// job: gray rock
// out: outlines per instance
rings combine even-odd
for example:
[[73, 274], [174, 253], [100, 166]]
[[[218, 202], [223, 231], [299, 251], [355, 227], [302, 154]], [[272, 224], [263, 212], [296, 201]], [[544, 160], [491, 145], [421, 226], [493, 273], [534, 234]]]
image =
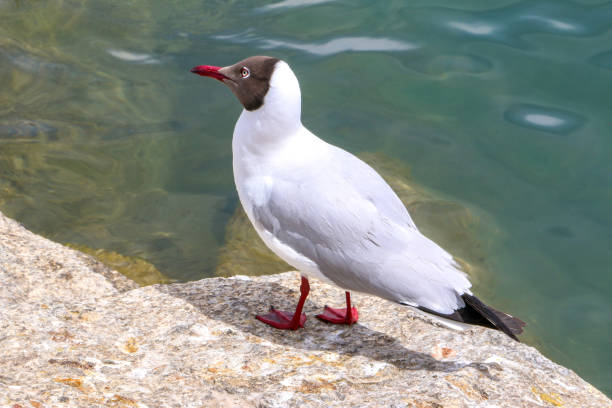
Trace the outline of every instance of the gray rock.
[[293, 272], [257, 277], [212, 278], [188, 283], [140, 287], [83, 254], [37, 236], [0, 213], [0, 406], [5, 407], [521, 407], [612, 407], [612, 401], [568, 369], [551, 362], [533, 348], [513, 341], [498, 332], [479, 327], [463, 332], [449, 330], [412, 311], [374, 297], [357, 294], [353, 295], [360, 312], [360, 323], [350, 327], [329, 325], [312, 317], [326, 304], [340, 305], [344, 299], [342, 290], [315, 281], [304, 311], [309, 315], [305, 329], [294, 332], [275, 330], [252, 318], [272, 304], [291, 310], [298, 295], [299, 274]]

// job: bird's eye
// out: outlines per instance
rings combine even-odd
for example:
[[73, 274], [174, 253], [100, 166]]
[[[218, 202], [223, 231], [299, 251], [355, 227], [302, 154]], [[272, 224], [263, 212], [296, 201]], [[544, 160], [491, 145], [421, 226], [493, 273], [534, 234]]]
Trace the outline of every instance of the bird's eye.
[[247, 67], [243, 67], [241, 70], [241, 77], [244, 78], [248, 78], [250, 75], [250, 71]]

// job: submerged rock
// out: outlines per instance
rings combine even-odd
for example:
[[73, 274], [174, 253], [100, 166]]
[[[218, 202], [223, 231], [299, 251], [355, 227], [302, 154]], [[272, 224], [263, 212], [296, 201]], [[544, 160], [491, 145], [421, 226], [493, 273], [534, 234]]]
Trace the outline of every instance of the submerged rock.
[[160, 283], [171, 283], [172, 280], [164, 275], [152, 264], [138, 257], [131, 257], [125, 256], [116, 252], [102, 249], [94, 249], [83, 245], [73, 244], [67, 244], [67, 246], [92, 256], [108, 267], [117, 271], [141, 286], [145, 286]]
[[44, 137], [48, 140], [53, 140], [57, 139], [58, 129], [46, 122], [31, 120], [16, 120], [12, 121], [0, 121], [0, 139], [5, 139], [24, 140], [28, 141], [34, 139], [39, 139]]
[[[378, 171], [398, 195], [409, 211], [420, 231], [450, 252], [470, 276], [472, 282], [477, 285], [488, 278], [484, 245], [480, 237], [496, 233], [493, 222], [487, 219], [483, 224], [480, 218], [485, 215], [476, 216], [467, 208], [457, 203], [440, 199], [418, 186], [410, 179], [409, 172], [405, 165], [398, 161], [380, 154], [368, 153], [359, 156]], [[263, 275], [286, 271], [292, 268], [270, 251], [259, 237], [249, 221], [240, 205], [229, 221], [226, 230], [225, 244], [220, 250], [216, 276], [230, 276], [238, 274], [251, 275]], [[487, 232], [483, 234], [484, 224], [486, 223]]]
[[272, 329], [253, 318], [273, 303], [281, 308], [291, 309], [298, 296], [299, 275], [294, 272], [258, 277], [211, 278], [187, 283], [141, 287], [86, 255], [35, 235], [0, 213], [0, 405], [9, 407], [50, 406], [73, 407], [159, 407], [392, 407], [612, 407], [612, 402], [570, 370], [553, 363], [531, 347], [513, 341], [500, 332], [478, 327], [460, 333], [440, 326], [410, 309], [368, 296], [355, 294], [353, 299], [360, 311], [360, 323], [349, 327], [326, 324], [312, 317], [326, 304], [342, 304], [343, 290], [314, 281], [305, 309], [309, 317], [304, 329], [295, 332]]

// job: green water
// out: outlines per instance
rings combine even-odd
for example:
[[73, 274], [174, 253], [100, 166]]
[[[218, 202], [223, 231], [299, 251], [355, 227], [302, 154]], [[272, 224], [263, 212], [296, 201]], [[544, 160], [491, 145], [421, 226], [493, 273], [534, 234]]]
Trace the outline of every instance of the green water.
[[569, 367], [612, 396], [612, 213], [612, 1], [591, 1], [364, 1], [287, 0], [280, 2], [184, 1], [0, 0], [0, 209], [32, 229], [53, 239], [145, 258], [171, 277], [182, 281], [213, 275], [220, 248], [224, 245], [227, 224], [238, 205], [231, 172], [231, 132], [241, 108], [230, 92], [217, 82], [189, 74], [190, 67], [201, 64], [227, 65], [252, 54], [276, 55], [290, 62], [302, 84], [304, 122], [314, 133], [353, 152], [379, 152], [409, 166], [415, 182], [491, 221], [496, 233], [484, 228], [481, 236], [491, 277], [476, 292], [528, 322], [527, 340], [556, 361]]

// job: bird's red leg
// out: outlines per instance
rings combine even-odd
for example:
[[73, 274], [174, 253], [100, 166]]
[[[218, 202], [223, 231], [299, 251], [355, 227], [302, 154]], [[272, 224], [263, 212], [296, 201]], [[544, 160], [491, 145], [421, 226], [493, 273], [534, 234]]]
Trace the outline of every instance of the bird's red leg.
[[346, 305], [347, 305], [345, 309], [338, 309], [325, 306], [324, 312], [315, 316], [318, 318], [327, 322], [337, 324], [346, 324], [350, 325], [356, 323], [358, 320], [358, 312], [356, 308], [351, 306], [350, 296], [350, 292], [346, 291]]
[[302, 313], [303, 306], [310, 290], [308, 279], [302, 276], [300, 290], [301, 295], [296, 308], [295, 313], [292, 313], [278, 310], [273, 307], [271, 308], [269, 313], [264, 315], [257, 315], [256, 318], [261, 321], [278, 329], [287, 329], [296, 330], [300, 327], [303, 327], [306, 320], [306, 315]]

